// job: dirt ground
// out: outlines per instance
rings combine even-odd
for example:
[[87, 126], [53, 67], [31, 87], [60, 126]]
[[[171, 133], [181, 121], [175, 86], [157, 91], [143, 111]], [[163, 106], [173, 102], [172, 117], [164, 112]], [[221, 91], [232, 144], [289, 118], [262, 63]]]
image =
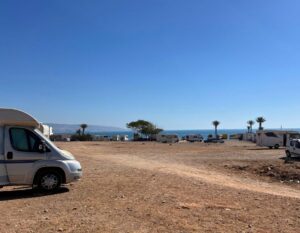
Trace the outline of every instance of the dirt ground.
[[56, 143], [60, 148], [71, 151], [82, 164], [85, 175], [81, 181], [65, 187], [55, 194], [49, 195], [42, 195], [31, 190], [17, 187], [4, 188], [0, 190], [0, 206], [1, 210], [0, 233], [13, 232], [76, 232], [80, 233], [89, 232], [134, 232], [138, 233], [149, 232], [214, 232], [300, 232], [300, 160], [295, 159], [287, 162], [283, 159], [285, 150], [271, 150], [257, 147], [249, 143], [229, 141], [224, 144], [212, 145], [200, 143], [181, 143], [171, 145], [167, 144], [135, 142], [76, 142]]

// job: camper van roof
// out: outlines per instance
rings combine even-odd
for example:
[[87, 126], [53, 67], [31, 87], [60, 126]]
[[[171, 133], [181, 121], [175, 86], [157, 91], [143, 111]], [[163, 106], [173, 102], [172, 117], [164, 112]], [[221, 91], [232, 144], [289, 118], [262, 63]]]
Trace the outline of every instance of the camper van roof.
[[22, 111], [16, 109], [12, 109], [0, 108], [0, 126], [3, 125], [25, 126], [35, 127], [39, 127], [40, 125], [40, 123], [34, 118], [28, 114]]

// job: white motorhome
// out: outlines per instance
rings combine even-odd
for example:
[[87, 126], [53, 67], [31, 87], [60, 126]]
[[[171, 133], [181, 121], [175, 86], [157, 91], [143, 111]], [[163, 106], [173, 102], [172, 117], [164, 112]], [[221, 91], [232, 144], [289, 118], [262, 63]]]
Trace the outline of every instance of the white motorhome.
[[180, 141], [180, 140], [179, 136], [175, 134], [173, 135], [162, 134], [158, 134], [156, 138], [157, 141], [163, 143], [176, 143]]
[[52, 191], [58, 189], [61, 184], [65, 184], [79, 180], [82, 176], [82, 169], [80, 163], [73, 157], [71, 153], [60, 149], [53, 144], [41, 131], [41, 125], [35, 118], [24, 112], [17, 110], [0, 108], [0, 185], [1, 187], [9, 185], [28, 185], [39, 188], [45, 191]]
[[50, 138], [53, 134], [53, 128], [51, 126], [43, 124], [41, 124], [40, 130], [46, 137]]
[[277, 149], [281, 147], [285, 147], [291, 138], [295, 138], [299, 136], [300, 135], [299, 132], [295, 131], [272, 130], [271, 130], [258, 130], [256, 134], [256, 142], [258, 146], [273, 148]]

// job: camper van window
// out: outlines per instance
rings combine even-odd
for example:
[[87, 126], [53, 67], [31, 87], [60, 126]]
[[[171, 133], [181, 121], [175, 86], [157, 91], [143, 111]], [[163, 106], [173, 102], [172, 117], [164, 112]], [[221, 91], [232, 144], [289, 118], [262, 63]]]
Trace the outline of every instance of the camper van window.
[[294, 141], [290, 141], [290, 146], [293, 147], [294, 145]]
[[300, 149], [300, 142], [296, 141], [295, 143], [295, 147], [299, 149]]
[[29, 152], [39, 152], [39, 148], [40, 140], [34, 133], [26, 129], [20, 128], [11, 128], [10, 131], [10, 135], [11, 143], [13, 148], [18, 151]]
[[268, 132], [264, 134], [268, 137], [279, 137], [277, 135], [272, 132]]

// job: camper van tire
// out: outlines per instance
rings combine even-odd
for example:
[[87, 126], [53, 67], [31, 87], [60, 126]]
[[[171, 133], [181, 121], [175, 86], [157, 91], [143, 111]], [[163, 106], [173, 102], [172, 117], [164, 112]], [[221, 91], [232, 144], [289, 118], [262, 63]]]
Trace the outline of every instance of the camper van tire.
[[290, 151], [287, 150], [286, 153], [287, 158], [291, 158], [291, 154]]
[[45, 168], [47, 169], [43, 169], [37, 172], [34, 183], [36, 183], [39, 191], [46, 192], [51, 192], [55, 191], [60, 188], [60, 187], [63, 182], [64, 172], [59, 170], [58, 168]]
[[275, 149], [279, 149], [280, 147], [279, 143], [278, 145], [277, 143], [274, 147]]

